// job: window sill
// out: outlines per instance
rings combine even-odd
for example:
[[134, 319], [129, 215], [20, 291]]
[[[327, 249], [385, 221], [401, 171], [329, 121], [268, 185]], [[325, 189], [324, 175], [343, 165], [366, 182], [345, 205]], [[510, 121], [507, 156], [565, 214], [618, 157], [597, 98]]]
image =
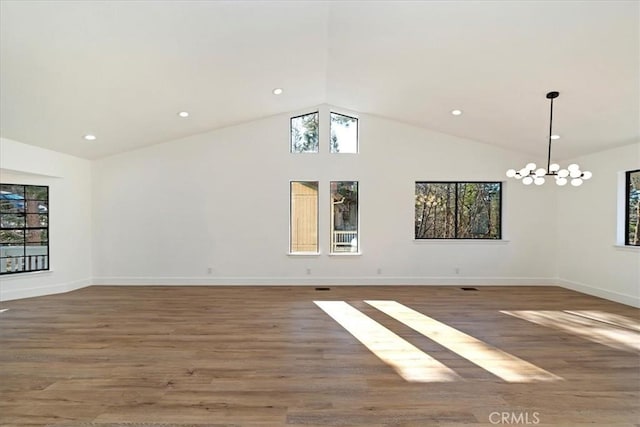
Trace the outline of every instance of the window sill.
[[619, 251], [636, 252], [640, 252], [640, 246], [636, 246], [626, 245], [617, 244], [613, 246], [615, 247], [614, 248]]
[[0, 275], [0, 280], [14, 279], [21, 278], [26, 278], [35, 276], [40, 275], [45, 275], [50, 274], [54, 272], [54, 270], [42, 270], [40, 271], [36, 271], [20, 273], [4, 274]]
[[419, 244], [446, 244], [459, 245], [505, 245], [510, 243], [510, 240], [500, 239], [413, 239], [414, 243]]
[[327, 254], [330, 256], [334, 256], [338, 257], [345, 256], [347, 257], [352, 256], [360, 256], [363, 254], [360, 252], [347, 252], [341, 253], [337, 252], [339, 253], [331, 253]]
[[288, 251], [287, 256], [298, 257], [317, 257], [321, 255], [321, 253], [319, 252], [289, 252]]

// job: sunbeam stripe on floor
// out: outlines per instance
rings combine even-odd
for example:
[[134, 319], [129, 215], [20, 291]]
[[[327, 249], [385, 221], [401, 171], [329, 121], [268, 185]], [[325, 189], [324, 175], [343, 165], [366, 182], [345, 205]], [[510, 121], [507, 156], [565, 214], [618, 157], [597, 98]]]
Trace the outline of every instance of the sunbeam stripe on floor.
[[524, 360], [503, 351], [484, 342], [395, 301], [372, 301], [365, 302], [423, 335], [491, 373], [506, 381], [511, 382], [554, 381], [561, 378]]
[[377, 322], [343, 301], [314, 301], [314, 303], [343, 327], [380, 359], [392, 367], [406, 380], [412, 382], [448, 382], [462, 379], [452, 370]]

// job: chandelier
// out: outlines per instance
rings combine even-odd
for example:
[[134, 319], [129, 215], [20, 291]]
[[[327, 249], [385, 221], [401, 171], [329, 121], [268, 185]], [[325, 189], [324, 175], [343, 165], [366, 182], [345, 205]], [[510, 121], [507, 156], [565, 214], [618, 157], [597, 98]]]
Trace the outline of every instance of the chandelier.
[[539, 167], [534, 163], [529, 163], [523, 168], [519, 170], [509, 169], [506, 173], [506, 177], [522, 180], [523, 185], [532, 185], [530, 184], [540, 185], [544, 184], [546, 176], [554, 177], [556, 184], [560, 186], [564, 186], [570, 181], [572, 186], [578, 186], [582, 185], [584, 180], [589, 180], [592, 176], [591, 171], [581, 171], [579, 165], [574, 163], [565, 168], [561, 169], [559, 164], [555, 163], [551, 163], [551, 149], [552, 139], [555, 139], [552, 132], [553, 116], [553, 100], [559, 96], [559, 92], [553, 91], [546, 94], [546, 98], [550, 100], [550, 118], [548, 148], [547, 168]]

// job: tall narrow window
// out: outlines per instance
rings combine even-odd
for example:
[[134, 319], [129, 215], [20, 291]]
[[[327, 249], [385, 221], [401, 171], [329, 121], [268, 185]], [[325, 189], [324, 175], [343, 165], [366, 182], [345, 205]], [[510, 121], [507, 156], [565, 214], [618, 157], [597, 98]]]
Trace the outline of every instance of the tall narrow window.
[[359, 252], [358, 233], [359, 214], [358, 213], [358, 181], [333, 181], [330, 183], [331, 221], [331, 253]]
[[626, 172], [626, 191], [625, 228], [625, 244], [632, 246], [640, 246], [640, 170], [636, 170], [632, 171]]
[[358, 119], [356, 118], [332, 112], [330, 115], [330, 129], [331, 133], [330, 150], [331, 153], [358, 153]]
[[501, 239], [501, 182], [416, 182], [415, 197], [415, 239]]
[[319, 146], [319, 113], [317, 112], [307, 114], [291, 118], [291, 153], [317, 153]]
[[314, 253], [318, 252], [318, 182], [308, 181], [292, 181], [290, 185], [290, 253]]
[[0, 184], [0, 274], [10, 274], [44, 270], [49, 270], [49, 203], [48, 186], [42, 186], [7, 184]]

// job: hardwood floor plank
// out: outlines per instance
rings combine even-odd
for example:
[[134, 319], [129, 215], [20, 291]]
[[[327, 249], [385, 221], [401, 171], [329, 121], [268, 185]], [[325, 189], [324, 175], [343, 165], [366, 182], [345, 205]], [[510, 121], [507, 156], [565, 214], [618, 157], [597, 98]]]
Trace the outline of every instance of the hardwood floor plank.
[[[640, 310], [556, 287], [482, 287], [472, 294], [453, 287], [384, 286], [333, 287], [327, 292], [316, 292], [312, 287], [116, 287], [100, 286], [67, 293], [2, 303], [0, 317], [0, 426], [112, 427], [235, 426], [327, 426], [412, 427], [493, 426], [492, 414], [538, 414], [539, 426], [586, 426], [637, 427], [640, 416], [640, 353], [628, 344], [640, 338]], [[455, 381], [440, 383], [408, 382], [319, 307], [313, 301], [343, 301], [369, 319], [376, 322], [456, 374]], [[462, 355], [368, 305], [367, 300], [393, 300], [441, 323], [460, 343], [479, 341], [559, 377], [558, 381], [511, 383], [485, 370], [469, 350]], [[546, 319], [564, 319], [574, 330], [555, 328], [507, 315], [503, 311], [541, 314]], [[589, 338], [580, 327], [597, 329], [602, 343]]]

